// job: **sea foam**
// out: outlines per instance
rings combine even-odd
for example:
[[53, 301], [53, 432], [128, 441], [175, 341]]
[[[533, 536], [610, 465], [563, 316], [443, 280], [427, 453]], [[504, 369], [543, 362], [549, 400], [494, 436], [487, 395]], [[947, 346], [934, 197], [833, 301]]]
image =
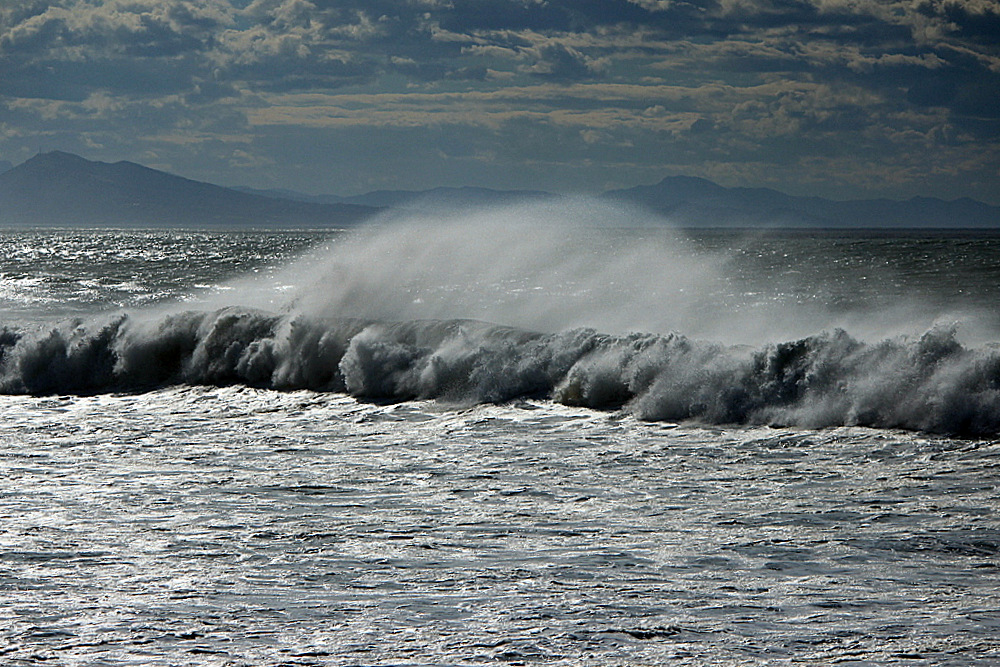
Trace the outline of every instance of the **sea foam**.
[[697, 420], [714, 423], [761, 423], [815, 427], [843, 425], [902, 428], [965, 435], [1000, 433], [1000, 350], [967, 347], [956, 340], [954, 329], [934, 329], [915, 339], [901, 338], [866, 344], [841, 330], [751, 349], [693, 340], [678, 334], [608, 335], [588, 328], [545, 334], [469, 320], [414, 320], [403, 322], [328, 319], [316, 320], [237, 308], [206, 312], [191, 311], [142, 322], [123, 316], [101, 323], [76, 322], [31, 335], [4, 330], [0, 336], [0, 389], [8, 393], [52, 393], [134, 391], [180, 383], [337, 391], [372, 400], [440, 399], [461, 404], [508, 401], [529, 396], [599, 409], [623, 409], [645, 420]]

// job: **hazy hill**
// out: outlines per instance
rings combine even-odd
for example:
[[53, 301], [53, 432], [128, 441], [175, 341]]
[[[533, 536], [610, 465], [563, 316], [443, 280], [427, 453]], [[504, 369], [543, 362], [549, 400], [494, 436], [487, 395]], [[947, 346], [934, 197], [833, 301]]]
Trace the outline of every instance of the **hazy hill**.
[[[636, 204], [660, 214], [673, 223], [695, 227], [897, 228], [1000, 228], [1000, 208], [966, 198], [951, 201], [919, 197], [904, 201], [881, 199], [837, 201], [816, 197], [795, 197], [769, 188], [727, 188], [705, 179], [685, 176], [667, 177], [657, 184], [605, 192], [600, 196], [604, 199]], [[380, 190], [353, 197], [342, 197], [334, 195], [312, 196], [286, 190], [244, 190], [267, 196], [325, 203], [335, 202], [417, 210], [433, 210], [509, 204], [514, 202], [550, 200], [559, 196], [543, 191], [507, 191], [468, 187], [460, 188], [442, 188], [422, 191]]]
[[51, 152], [38, 155], [0, 174], [0, 224], [22, 226], [259, 227], [339, 226], [355, 223], [373, 214], [378, 209], [348, 204], [321, 204], [263, 197], [176, 176], [128, 162], [105, 163], [91, 161], [65, 152]]
[[344, 203], [383, 208], [397, 208], [424, 211], [455, 209], [489, 206], [499, 206], [528, 201], [541, 201], [554, 199], [559, 196], [547, 192], [534, 190], [499, 190], [477, 187], [440, 187], [421, 191], [401, 190], [378, 190], [360, 195], [350, 196], [322, 195], [312, 196], [288, 190], [257, 190], [246, 188], [235, 188], [240, 191], [267, 196], [319, 203]]
[[815, 197], [797, 197], [766, 188], [727, 188], [701, 178], [678, 176], [665, 178], [657, 184], [607, 192], [601, 197], [643, 205], [678, 224], [696, 226], [749, 227], [804, 227], [905, 228], [941, 228], [1000, 227], [1000, 208], [966, 198], [949, 201], [920, 197], [902, 201], [883, 199], [837, 201]]

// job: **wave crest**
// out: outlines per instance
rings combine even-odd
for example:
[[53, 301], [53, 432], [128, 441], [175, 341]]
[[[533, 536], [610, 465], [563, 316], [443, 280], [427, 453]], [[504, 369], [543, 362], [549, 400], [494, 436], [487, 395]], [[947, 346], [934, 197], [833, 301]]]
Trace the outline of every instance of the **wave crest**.
[[346, 392], [359, 398], [381, 400], [439, 399], [466, 404], [536, 397], [598, 409], [624, 409], [645, 420], [697, 420], [713, 423], [759, 423], [813, 427], [855, 425], [978, 436], [1000, 434], [1000, 353], [995, 346], [967, 347], [958, 342], [953, 327], [934, 328], [916, 339], [898, 338], [867, 344], [840, 330], [755, 348], [714, 344], [675, 334], [608, 335], [586, 328], [548, 335], [471, 320], [417, 320], [400, 322], [279, 315], [243, 307], [181, 312], [155, 318], [117, 317], [101, 321], [75, 320], [37, 333], [0, 328], [0, 392], [37, 394], [136, 391], [181, 383], [216, 385], [240, 384], [284, 390], [299, 389]]

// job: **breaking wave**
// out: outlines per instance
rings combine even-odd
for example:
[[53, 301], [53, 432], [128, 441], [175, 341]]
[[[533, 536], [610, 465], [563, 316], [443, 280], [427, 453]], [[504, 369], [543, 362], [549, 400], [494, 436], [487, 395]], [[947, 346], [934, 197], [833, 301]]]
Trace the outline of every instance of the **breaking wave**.
[[[82, 318], [49, 327], [30, 321], [0, 328], [0, 392], [38, 394], [133, 392], [180, 384], [230, 385], [340, 392], [376, 402], [433, 399], [463, 404], [539, 398], [604, 410], [623, 410], [645, 420], [804, 426], [865, 425], [968, 435], [1000, 434], [1000, 347], [993, 345], [1000, 333], [987, 317], [954, 318], [915, 299], [885, 298], [881, 288], [853, 295], [841, 270], [821, 254], [788, 266], [783, 278], [770, 269], [754, 273], [722, 252], [692, 245], [657, 220], [643, 229], [639, 212], [581, 200], [552, 206], [528, 206], [376, 221], [261, 277], [248, 277], [221, 286], [218, 295], [196, 303]], [[814, 276], [801, 287], [789, 282], [804, 267]], [[850, 296], [847, 309], [831, 310], [832, 295]], [[869, 283], [891, 284], [873, 272]]]
[[362, 399], [384, 401], [435, 399], [465, 404], [545, 397], [569, 405], [629, 412], [644, 420], [694, 420], [723, 424], [767, 424], [815, 427], [846, 425], [909, 429], [968, 436], [1000, 434], [1000, 349], [990, 345], [974, 347], [958, 342], [954, 328], [936, 327], [915, 338], [899, 337], [869, 344], [839, 329], [792, 341], [748, 347], [708, 343], [676, 334], [605, 334], [588, 328], [542, 333], [462, 319], [391, 321], [322, 317], [230, 307], [145, 317], [122, 315], [101, 321], [76, 320], [36, 333], [0, 328], [0, 391], [28, 394], [130, 392], [181, 383], [345, 392]]

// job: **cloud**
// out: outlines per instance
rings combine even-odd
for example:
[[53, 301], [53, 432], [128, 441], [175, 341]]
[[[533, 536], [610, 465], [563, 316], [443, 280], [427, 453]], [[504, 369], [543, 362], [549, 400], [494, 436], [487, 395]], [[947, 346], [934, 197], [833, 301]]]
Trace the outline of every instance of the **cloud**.
[[[496, 129], [513, 120], [528, 120], [573, 128], [586, 127], [597, 129], [621, 128], [675, 130], [679, 125], [688, 126], [700, 118], [689, 101], [696, 97], [719, 97], [715, 86], [708, 91], [685, 87], [579, 83], [572, 85], [546, 83], [487, 91], [424, 93], [336, 94], [293, 94], [270, 97], [269, 103], [250, 114], [250, 125], [300, 125], [317, 127], [386, 126], [408, 127], [458, 125]], [[715, 109], [727, 108], [732, 98], [718, 100]], [[664, 104], [651, 107], [650, 100], [658, 100]]]
[[[470, 162], [483, 166], [483, 177], [517, 170], [485, 168], [487, 161], [547, 165], [573, 163], [590, 184], [688, 170], [762, 180], [779, 175], [811, 185], [822, 180], [818, 165], [873, 174], [865, 161], [873, 153], [918, 187], [921, 170], [931, 179], [943, 148], [957, 166], [980, 170], [968, 182], [996, 183], [996, 169], [985, 156], [1000, 149], [1000, 46], [1000, 3], [990, 0], [720, 0], [711, 4], [674, 0], [282, 0], [25, 0], [0, 6], [0, 125], [18, 130], [0, 134], [0, 155], [24, 157], [43, 139], [122, 152], [125, 158], [149, 152], [164, 163], [213, 165], [228, 174], [299, 173], [286, 165], [303, 159], [302, 144], [360, 148], [350, 132], [380, 146], [382, 164], [342, 152], [336, 158], [387, 170], [418, 147], [429, 173], [465, 175]], [[399, 147], [375, 139], [378, 133], [394, 132]], [[857, 157], [825, 161], [813, 159], [823, 152]], [[827, 180], [853, 184], [854, 175], [826, 175]], [[307, 137], [294, 152], [288, 137]], [[399, 169], [399, 188], [414, 176]], [[370, 173], [366, 182], [389, 177]]]
[[[191, 2], [187, 0], [110, 0], [99, 5], [83, 2], [55, 4], [27, 16], [10, 14], [3, 16], [5, 29], [0, 36], [0, 48], [5, 54], [38, 55], [70, 59], [99, 54], [106, 57], [116, 55], [169, 57], [192, 51], [201, 51], [211, 43], [213, 33], [230, 21], [231, 8], [220, 2]], [[33, 5], [37, 11], [43, 5]]]

